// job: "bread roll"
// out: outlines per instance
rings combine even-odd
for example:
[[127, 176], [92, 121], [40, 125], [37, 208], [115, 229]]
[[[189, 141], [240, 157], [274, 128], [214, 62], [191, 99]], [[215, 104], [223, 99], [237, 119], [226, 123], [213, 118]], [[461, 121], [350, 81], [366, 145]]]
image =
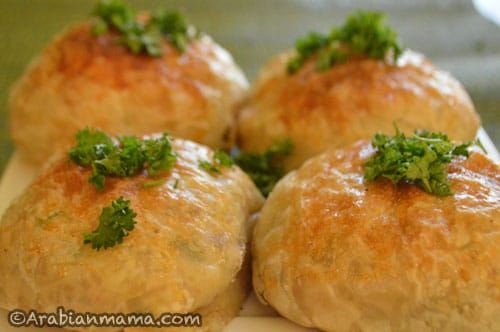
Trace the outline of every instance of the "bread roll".
[[75, 133], [87, 126], [98, 128], [115, 135], [141, 135], [153, 132], [167, 131], [176, 136], [192, 140], [216, 148], [232, 145], [234, 138], [234, 124], [235, 108], [247, 91], [248, 83], [243, 73], [234, 62], [230, 54], [207, 36], [203, 36], [189, 43], [185, 52], [181, 53], [163, 39], [164, 54], [160, 57], [152, 57], [144, 55], [135, 55], [116, 41], [118, 37], [112, 32], [96, 37], [91, 32], [91, 24], [87, 22], [71, 28], [51, 42], [46, 48], [30, 65], [11, 91], [9, 104], [11, 112], [11, 136], [16, 146], [28, 160], [41, 164], [56, 150], [65, 148], [70, 144]]
[[480, 153], [473, 153], [467, 160], [457, 159], [449, 165], [449, 178], [454, 195], [445, 197], [434, 196], [413, 185], [405, 184], [395, 186], [385, 179], [367, 183], [363, 178], [362, 166], [374, 151], [371, 145], [363, 141], [346, 149], [330, 150], [308, 161], [299, 169], [290, 173], [280, 181], [265, 203], [255, 229], [253, 244], [253, 282], [256, 293], [263, 302], [271, 305], [282, 315], [298, 324], [329, 331], [500, 331], [500, 167]]
[[[50, 312], [60, 306], [80, 312], [115, 313], [147, 312], [157, 315], [167, 312], [202, 312], [208, 315], [206, 325], [222, 327], [238, 311], [246, 295], [248, 270], [237, 276], [243, 264], [248, 236], [250, 216], [260, 208], [263, 198], [251, 181], [238, 167], [225, 168], [215, 175], [199, 168], [198, 161], [212, 159], [212, 152], [206, 147], [176, 138], [173, 142], [173, 150], [177, 155], [177, 160], [172, 170], [154, 179], [166, 181], [153, 187], [145, 187], [144, 183], [152, 180], [141, 174], [131, 177], [108, 177], [104, 192], [99, 192], [88, 180], [92, 170], [76, 165], [65, 156], [47, 167], [28, 189], [12, 204], [3, 217], [0, 227], [0, 306], [6, 309], [19, 308]], [[94, 250], [90, 244], [84, 244], [84, 233], [90, 233], [97, 227], [102, 209], [120, 196], [130, 201], [130, 205], [137, 215], [135, 228], [118, 244], [105, 250]]]
[[395, 64], [368, 58], [352, 58], [345, 63], [336, 64], [325, 72], [315, 70], [316, 58], [312, 57], [296, 74], [287, 74], [286, 65], [294, 53], [286, 52], [271, 60], [262, 70], [248, 102], [241, 110], [238, 123], [238, 140], [243, 150], [261, 151], [269, 147], [273, 141], [289, 138], [294, 142], [295, 150], [285, 163], [288, 169], [297, 168], [307, 159], [331, 147], [343, 147], [361, 139], [367, 139], [377, 132], [392, 133], [395, 122], [403, 132], [411, 133], [416, 129], [445, 132], [454, 140], [463, 141], [474, 139], [479, 127], [479, 118], [467, 94], [459, 82], [449, 74], [438, 69], [421, 55], [407, 50]]

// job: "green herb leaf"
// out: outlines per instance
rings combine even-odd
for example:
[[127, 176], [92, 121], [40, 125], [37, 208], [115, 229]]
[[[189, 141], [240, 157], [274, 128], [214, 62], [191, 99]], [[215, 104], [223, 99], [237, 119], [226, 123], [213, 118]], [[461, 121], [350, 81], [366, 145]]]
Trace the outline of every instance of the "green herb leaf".
[[120, 35], [120, 42], [130, 50], [133, 54], [140, 54], [144, 53], [154, 57], [161, 56], [163, 52], [161, 41], [164, 36], [176, 48], [183, 53], [189, 41], [195, 37], [194, 33], [195, 29], [189, 25], [184, 17], [179, 12], [174, 12], [160, 11], [152, 15], [151, 19], [145, 24], [137, 20], [136, 13], [130, 7], [126, 5], [120, 0], [100, 0], [96, 5], [92, 13], [97, 18], [92, 28], [94, 35], [98, 36], [111, 30], [118, 32]]
[[162, 35], [168, 39], [178, 50], [182, 52], [185, 51], [187, 44], [194, 36], [194, 28], [190, 26], [184, 16], [177, 12], [170, 12], [162, 10], [155, 13], [152, 18], [151, 23], [157, 26]]
[[119, 149], [117, 155], [118, 158], [117, 163], [119, 165], [113, 173], [119, 176], [131, 176], [138, 173], [143, 167], [144, 163], [147, 158], [143, 150], [143, 141], [136, 137], [130, 136], [124, 136], [119, 139], [120, 143]]
[[100, 0], [96, 5], [92, 13], [97, 18], [92, 28], [93, 33], [97, 36], [107, 32], [111, 29], [120, 34], [120, 42], [129, 49], [132, 53], [136, 54], [145, 53], [151, 56], [159, 56], [162, 54], [161, 45], [161, 36], [157, 29], [153, 26], [146, 26], [136, 19], [136, 13], [128, 6], [119, 0]]
[[107, 26], [111, 26], [121, 32], [126, 31], [127, 27], [130, 23], [134, 22], [135, 14], [131, 8], [125, 5], [122, 1], [118, 0], [99, 0], [92, 11], [92, 15], [100, 19], [102, 23], [106, 24]]
[[224, 167], [230, 167], [234, 165], [234, 161], [231, 157], [230, 155], [229, 155], [225, 152], [221, 150], [216, 150], [214, 153], [214, 160], [220, 165]]
[[294, 58], [288, 63], [288, 72], [292, 73], [299, 69], [307, 59], [319, 50], [326, 46], [329, 41], [328, 36], [326, 36], [316, 32], [311, 32], [306, 36], [301, 38], [296, 41], [295, 45], [298, 55]]
[[98, 171], [94, 170], [93, 173], [89, 179], [88, 182], [94, 185], [98, 191], [100, 191], [104, 190], [105, 184], [105, 177], [104, 175], [99, 173]]
[[220, 167], [233, 167], [234, 163], [233, 159], [225, 152], [221, 150], [215, 150], [213, 158], [213, 162], [208, 161], [204, 160], [199, 160], [199, 167], [210, 173], [214, 173], [221, 174]]
[[77, 145], [70, 150], [69, 153], [70, 158], [76, 163], [83, 166], [90, 166], [94, 160], [103, 158], [115, 148], [113, 142], [103, 131], [87, 128], [80, 131], [76, 134]]
[[150, 176], [154, 176], [161, 172], [166, 171], [172, 168], [176, 160], [176, 156], [172, 149], [168, 134], [163, 134], [160, 138], [143, 140], [130, 136], [121, 137], [116, 144], [104, 133], [96, 130], [85, 129], [76, 135], [77, 145], [69, 151], [69, 156], [74, 162], [82, 166], [92, 166], [92, 175], [89, 179], [89, 182], [95, 185], [98, 190], [104, 190], [106, 176], [125, 177], [133, 176], [145, 168]]
[[112, 202], [110, 206], [103, 208], [103, 209], [99, 218], [99, 226], [91, 233], [84, 234], [84, 244], [91, 244], [93, 249], [97, 250], [110, 248], [122, 242], [124, 237], [125, 237], [134, 229], [136, 213], [130, 208], [130, 201], [122, 199], [124, 197], [119, 197], [118, 199]]
[[92, 27], [92, 32], [95, 36], [99, 36], [108, 32], [109, 28], [107, 23], [103, 20], [99, 18], [98, 18]]
[[346, 22], [342, 27], [334, 29], [331, 34], [331, 39], [345, 44], [349, 49], [349, 51], [355, 54], [363, 54], [375, 59], [383, 59], [386, 55], [388, 51], [394, 51], [393, 56], [394, 60], [398, 58], [402, 52], [402, 48], [399, 43], [396, 32], [385, 24], [385, 15], [375, 12], [368, 12], [360, 11], [348, 17]]
[[304, 63], [312, 56], [320, 51], [322, 51], [318, 58], [316, 66], [317, 70], [325, 70], [338, 63], [341, 63], [353, 56], [364, 55], [370, 58], [379, 59], [384, 59], [389, 53], [395, 62], [402, 52], [402, 47], [398, 40], [396, 32], [385, 24], [385, 17], [382, 13], [359, 11], [349, 16], [344, 24], [338, 28], [334, 28], [328, 36], [313, 32], [303, 38], [297, 40], [296, 45], [296, 56], [289, 61], [287, 68], [288, 72], [292, 74], [299, 70]]
[[381, 177], [388, 179], [395, 184], [405, 182], [415, 184], [427, 192], [440, 196], [445, 196], [453, 194], [447, 179], [447, 166], [455, 156], [469, 156], [468, 149], [472, 143], [468, 143], [457, 145], [453, 144], [445, 134], [439, 133], [430, 133], [426, 131], [416, 131], [413, 136], [407, 137], [396, 128], [396, 135], [392, 137], [381, 134], [373, 135], [372, 144], [378, 151], [364, 164], [365, 179], [372, 181]]
[[160, 138], [156, 139], [149, 139], [144, 141], [144, 147], [143, 151], [146, 163], [146, 168], [150, 176], [154, 176], [161, 172], [166, 171], [172, 168], [175, 163], [176, 159], [176, 154], [173, 152], [168, 134], [163, 134]]
[[262, 153], [255, 153], [243, 152], [237, 153], [234, 157], [235, 162], [241, 169], [247, 173], [259, 189], [263, 195], [267, 197], [274, 187], [275, 185], [285, 174], [283, 163], [286, 156], [290, 155], [293, 150], [293, 144], [291, 140], [284, 140], [279, 142], [275, 142], [270, 148]]
[[326, 52], [322, 52], [318, 57], [317, 63], [316, 64], [316, 68], [318, 71], [322, 71], [327, 70], [337, 63], [342, 63], [346, 61], [347, 61], [348, 57], [346, 54], [336, 49], [332, 49], [332, 50]]
[[207, 172], [212, 173], [221, 174], [221, 173], [220, 169], [211, 162], [206, 160], [199, 160], [198, 163], [199, 167]]

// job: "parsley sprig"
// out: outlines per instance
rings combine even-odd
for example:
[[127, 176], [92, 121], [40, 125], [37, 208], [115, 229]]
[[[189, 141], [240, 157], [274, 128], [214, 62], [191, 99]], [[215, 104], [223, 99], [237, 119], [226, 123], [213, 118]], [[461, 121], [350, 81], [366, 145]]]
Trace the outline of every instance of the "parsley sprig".
[[163, 134], [162, 136], [156, 139], [148, 139], [143, 141], [142, 151], [144, 155], [146, 169], [149, 176], [156, 176], [160, 172], [166, 171], [172, 168], [176, 161], [176, 154], [172, 150], [169, 134]]
[[427, 192], [439, 196], [447, 196], [453, 194], [447, 178], [447, 166], [455, 156], [469, 156], [468, 148], [473, 144], [472, 142], [456, 145], [450, 141], [446, 134], [438, 133], [432, 133], [425, 131], [416, 131], [412, 136], [408, 137], [396, 128], [396, 135], [391, 137], [383, 134], [375, 134], [371, 142], [377, 151], [364, 165], [364, 173], [365, 179], [372, 181], [382, 177], [388, 179], [395, 184], [402, 182], [415, 184]]
[[336, 64], [347, 61], [350, 57], [362, 55], [375, 59], [384, 59], [389, 54], [395, 62], [402, 52], [402, 47], [399, 42], [396, 32], [385, 24], [385, 15], [375, 12], [359, 11], [347, 17], [346, 23], [340, 27], [332, 29], [331, 33], [327, 35], [315, 32], [311, 32], [306, 36], [296, 41], [296, 55], [288, 62], [287, 69], [290, 74], [292, 74], [299, 70], [308, 59], [315, 54], [318, 54], [316, 65], [317, 70], [326, 70]]
[[162, 10], [152, 14], [150, 19], [145, 23], [138, 20], [137, 15], [130, 7], [126, 5], [120, 0], [99, 0], [91, 14], [95, 17], [95, 22], [92, 28], [94, 35], [98, 36], [112, 30], [120, 34], [120, 43], [127, 47], [132, 53], [137, 54], [143, 53], [154, 57], [161, 56], [163, 52], [161, 41], [163, 37], [170, 41], [173, 46], [181, 52], [185, 51], [187, 43], [197, 35], [196, 29], [189, 24], [183, 15], [175, 11], [171, 12]]
[[161, 10], [153, 14], [151, 22], [151, 25], [155, 25], [164, 37], [168, 39], [178, 50], [184, 52], [188, 43], [197, 33], [193, 26], [189, 25], [185, 17], [178, 12], [169, 12], [165, 10]]
[[172, 149], [168, 134], [163, 134], [162, 137], [143, 140], [132, 136], [126, 136], [118, 138], [116, 142], [101, 131], [87, 128], [77, 133], [76, 137], [77, 143], [69, 152], [69, 156], [72, 161], [79, 165], [87, 167], [92, 167], [93, 172], [88, 181], [95, 185], [98, 190], [103, 190], [105, 186], [105, 179], [107, 176], [122, 177], [127, 177], [135, 175], [144, 169], [147, 171], [148, 176], [156, 176], [158, 173], [167, 171], [172, 168], [176, 160], [176, 156]]
[[212, 162], [205, 160], [199, 160], [198, 163], [200, 168], [210, 173], [221, 174], [221, 167], [225, 167], [229, 168], [233, 166], [234, 162], [232, 158], [225, 152], [221, 150], [216, 150], [214, 153]]
[[136, 213], [130, 207], [130, 201], [126, 200], [122, 197], [119, 197], [118, 199], [112, 202], [110, 206], [103, 208], [99, 218], [99, 225], [93, 232], [84, 234], [84, 244], [91, 244], [93, 249], [99, 250], [109, 248], [121, 243], [126, 236], [134, 229]]
[[261, 153], [254, 153], [241, 151], [237, 149], [233, 150], [231, 156], [223, 151], [217, 150], [214, 152], [213, 161], [201, 160], [198, 161], [199, 167], [210, 173], [217, 174], [221, 174], [221, 167], [231, 167], [235, 164], [241, 168], [253, 181], [263, 195], [267, 197], [274, 187], [277, 182], [285, 175], [285, 171], [283, 165], [286, 156], [290, 155], [293, 149], [293, 144], [291, 140], [287, 139], [286, 140], [278, 141], [271, 145], [268, 149]]
[[292, 141], [287, 139], [282, 141], [276, 142], [268, 149], [262, 153], [236, 152], [234, 154], [234, 158], [235, 162], [241, 169], [247, 173], [259, 189], [263, 195], [267, 197], [279, 180], [286, 174], [283, 166], [283, 162], [286, 156], [290, 155], [293, 150], [293, 145]]
[[70, 158], [76, 163], [82, 166], [90, 166], [96, 160], [104, 158], [108, 154], [109, 154], [114, 147], [113, 141], [104, 133], [100, 131], [88, 128], [78, 132], [75, 137], [77, 142], [76, 146], [71, 149], [69, 153]]

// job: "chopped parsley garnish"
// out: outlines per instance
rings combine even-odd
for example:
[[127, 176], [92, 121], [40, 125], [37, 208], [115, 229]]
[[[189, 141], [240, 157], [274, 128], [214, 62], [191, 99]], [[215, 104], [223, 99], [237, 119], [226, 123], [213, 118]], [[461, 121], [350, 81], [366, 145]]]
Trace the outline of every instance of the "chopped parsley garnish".
[[243, 152], [235, 153], [234, 159], [236, 164], [244, 171], [247, 173], [259, 189], [263, 195], [267, 197], [274, 187], [277, 182], [285, 175], [285, 171], [283, 167], [283, 162], [286, 156], [290, 155], [293, 149], [293, 144], [291, 140], [284, 140], [279, 142], [275, 142], [269, 149], [261, 153], [255, 153]]
[[315, 32], [311, 32], [306, 36], [298, 39], [295, 44], [297, 55], [288, 62], [288, 72], [293, 73], [297, 71], [302, 66], [305, 61], [319, 50], [327, 46], [330, 42], [328, 36]]
[[167, 171], [172, 168], [176, 160], [176, 156], [172, 149], [168, 134], [163, 134], [162, 137], [143, 140], [132, 136], [128, 136], [120, 137], [116, 143], [101, 131], [87, 128], [76, 134], [77, 145], [69, 151], [69, 156], [74, 163], [83, 166], [91, 166], [93, 171], [91, 176], [88, 181], [95, 185], [98, 190], [103, 190], [105, 186], [105, 180], [106, 176], [122, 177], [127, 177], [135, 175], [144, 169], [147, 171], [148, 176], [154, 176], [161, 172]]
[[182, 53], [185, 49], [188, 42], [195, 37], [196, 33], [195, 29], [186, 20], [181, 14], [177, 12], [159, 11], [151, 15], [151, 18], [145, 23], [138, 20], [137, 15], [130, 7], [126, 5], [120, 0], [100, 0], [96, 5], [92, 13], [96, 19], [91, 31], [97, 36], [106, 33], [111, 30], [118, 32], [120, 35], [120, 43], [127, 47], [132, 53], [137, 54], [143, 53], [154, 57], [163, 55], [163, 51], [161, 41], [163, 37], [170, 41], [173, 46]]
[[221, 150], [216, 150], [214, 153], [214, 159], [216, 162], [218, 164], [224, 167], [230, 167], [234, 165], [234, 161], [231, 157], [230, 155], [229, 155], [225, 152]]
[[382, 13], [360, 11], [348, 16], [346, 22], [341, 27], [335, 28], [327, 35], [315, 32], [311, 32], [306, 36], [296, 41], [296, 55], [288, 62], [287, 71], [292, 74], [299, 70], [306, 61], [312, 56], [317, 54], [316, 70], [326, 70], [336, 64], [347, 61], [350, 57], [362, 55], [375, 59], [385, 59], [389, 54], [395, 62], [402, 52], [402, 47], [399, 42], [396, 32], [385, 24], [385, 17]]
[[196, 33], [193, 27], [189, 25], [185, 17], [178, 12], [170, 12], [163, 10], [161, 10], [153, 14], [152, 19], [152, 24], [156, 25], [161, 33], [166, 38], [180, 51], [185, 51], [187, 45], [190, 39], [192, 39]]
[[93, 232], [84, 234], [84, 244], [91, 244], [93, 249], [99, 250], [109, 248], [121, 243], [126, 236], [134, 229], [136, 213], [130, 207], [130, 201], [126, 200], [122, 197], [119, 197], [118, 199], [112, 202], [110, 206], [103, 208], [99, 219], [99, 225]]
[[469, 156], [468, 148], [472, 145], [472, 142], [456, 145], [450, 141], [446, 134], [438, 133], [432, 133], [425, 131], [417, 131], [411, 136], [407, 137], [396, 128], [396, 135], [391, 137], [383, 134], [375, 134], [371, 142], [377, 151], [364, 165], [364, 171], [365, 179], [372, 181], [381, 177], [388, 179], [393, 183], [406, 182], [416, 185], [429, 193], [439, 196], [447, 196], [453, 194], [447, 178], [447, 166], [455, 156]]
[[233, 167], [234, 163], [233, 159], [228, 154], [221, 150], [215, 150], [213, 158], [213, 162], [205, 160], [198, 160], [199, 167], [210, 173], [220, 174], [221, 172], [220, 167]]
[[83, 166], [90, 166], [94, 160], [100, 159], [110, 152], [114, 147], [113, 141], [108, 136], [102, 132], [97, 130], [87, 128], [78, 132], [76, 135], [77, 145], [70, 150], [69, 153], [70, 158], [76, 163]]
[[199, 160], [198, 163], [200, 168], [206, 171], [206, 172], [220, 174], [221, 172], [219, 168], [211, 162], [206, 160]]
[[172, 149], [169, 136], [167, 134], [163, 134], [160, 138], [156, 139], [150, 139], [143, 141], [142, 153], [143, 152], [146, 164], [146, 170], [150, 176], [154, 176], [161, 172], [168, 170], [172, 168], [176, 161], [176, 155], [172, 151]]

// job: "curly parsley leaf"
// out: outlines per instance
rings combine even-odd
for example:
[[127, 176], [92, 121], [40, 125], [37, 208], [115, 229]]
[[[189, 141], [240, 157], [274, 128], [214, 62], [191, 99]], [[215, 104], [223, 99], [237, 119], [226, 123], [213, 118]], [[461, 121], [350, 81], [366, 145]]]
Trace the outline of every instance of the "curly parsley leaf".
[[94, 184], [100, 190], [104, 189], [105, 180], [105, 176], [129, 177], [136, 174], [143, 168], [144, 160], [144, 156], [142, 150], [142, 141], [135, 137], [123, 137], [118, 140], [120, 144], [116, 146], [101, 158], [96, 158], [93, 162], [92, 166], [93, 170], [93, 174], [89, 181], [89, 182]]
[[259, 189], [263, 195], [267, 197], [274, 187], [277, 182], [286, 174], [283, 166], [283, 162], [286, 156], [290, 155], [293, 150], [293, 142], [287, 139], [282, 141], [276, 142], [268, 149], [261, 153], [237, 152], [234, 156], [234, 161], [241, 169], [247, 173]]
[[115, 148], [112, 140], [107, 135], [100, 131], [88, 128], [85, 129], [80, 131], [76, 135], [77, 145], [70, 150], [69, 153], [70, 158], [76, 163], [83, 166], [90, 166], [94, 160], [102, 158]]
[[332, 49], [331, 51], [325, 52], [320, 53], [317, 60], [316, 67], [317, 70], [322, 71], [329, 69], [331, 67], [336, 64], [345, 62], [348, 58], [347, 54], [344, 53], [339, 50], [335, 49]]
[[84, 244], [91, 244], [93, 249], [99, 250], [109, 248], [121, 243], [126, 236], [134, 229], [136, 213], [130, 207], [130, 201], [126, 200], [122, 197], [120, 197], [111, 203], [111, 206], [104, 207], [99, 218], [99, 225], [93, 232], [84, 234]]
[[195, 36], [196, 32], [195, 28], [188, 23], [185, 17], [178, 12], [170, 12], [163, 10], [161, 10], [153, 14], [151, 23], [157, 26], [162, 35], [166, 38], [181, 52], [185, 51], [188, 42]]
[[402, 182], [415, 184], [427, 192], [439, 196], [447, 196], [453, 194], [447, 178], [447, 167], [454, 157], [459, 156], [469, 157], [468, 149], [473, 143], [456, 145], [450, 141], [446, 134], [438, 133], [432, 133], [425, 131], [416, 131], [414, 135], [407, 137], [396, 128], [396, 135], [391, 137], [383, 134], [375, 134], [372, 140], [372, 144], [378, 151], [364, 164], [364, 173], [365, 179], [372, 181], [382, 177], [388, 179], [395, 184]]
[[168, 134], [163, 134], [160, 138], [154, 139], [148, 139], [144, 141], [143, 151], [144, 157], [146, 164], [146, 169], [150, 176], [154, 176], [161, 172], [166, 171], [172, 168], [176, 161], [176, 155], [173, 151]]
[[200, 168], [210, 173], [222, 174], [221, 173], [220, 167], [225, 167], [229, 168], [233, 166], [234, 162], [232, 158], [225, 152], [221, 150], [215, 150], [213, 158], [213, 162], [208, 161], [204, 160], [199, 160], [198, 163]]
[[308, 58], [314, 54], [319, 50], [328, 45], [329, 41], [328, 36], [321, 34], [317, 32], [310, 32], [307, 36], [300, 38], [296, 41], [295, 46], [298, 55], [289, 61], [288, 66], [288, 72], [292, 73], [298, 70]]
[[72, 161], [81, 166], [91, 166], [93, 171], [91, 176], [88, 181], [95, 185], [98, 190], [103, 190], [105, 186], [105, 180], [107, 176], [122, 177], [128, 177], [139, 173], [141, 170], [146, 169], [149, 176], [155, 176], [161, 172], [167, 171], [172, 168], [176, 160], [176, 156], [172, 149], [168, 134], [164, 134], [158, 138], [142, 140], [132, 136], [126, 136], [119, 138], [116, 144], [103, 132], [96, 130], [86, 129], [76, 134], [77, 145], [69, 151], [69, 155]]
[[234, 165], [234, 161], [231, 157], [230, 155], [229, 155], [225, 152], [221, 150], [216, 150], [214, 153], [214, 159], [216, 162], [218, 164], [224, 167], [230, 167]]
[[119, 0], [100, 0], [94, 7], [94, 8], [91, 14], [97, 18], [97, 22], [94, 26], [94, 34], [99, 35], [106, 32], [111, 28], [113, 28], [121, 32], [127, 31], [130, 25], [134, 23], [135, 17], [134, 11]]
[[378, 59], [383, 59], [386, 55], [388, 51], [392, 51], [394, 60], [398, 58], [402, 52], [402, 48], [398, 40], [397, 33], [385, 24], [386, 16], [376, 12], [366, 12], [360, 11], [348, 17], [346, 22], [342, 27], [334, 29], [331, 33], [331, 39], [343, 43], [348, 46], [350, 52], [354, 54], [364, 54], [371, 58]]
[[209, 173], [212, 173], [221, 174], [221, 172], [219, 168], [211, 162], [206, 160], [199, 160], [198, 163], [199, 167]]
[[138, 173], [143, 167], [144, 163], [147, 159], [144, 152], [144, 146], [143, 148], [144, 141], [136, 137], [132, 136], [124, 136], [119, 139], [120, 145], [119, 144], [118, 162], [116, 163], [121, 164], [115, 173], [119, 176], [131, 176]]
[[383, 59], [389, 54], [395, 62], [401, 54], [403, 49], [398, 40], [397, 33], [385, 24], [385, 15], [375, 12], [359, 11], [347, 17], [346, 23], [340, 27], [332, 29], [330, 35], [325, 35], [315, 32], [311, 32], [306, 36], [297, 40], [295, 47], [296, 49], [296, 55], [288, 62], [287, 71], [292, 74], [299, 70], [308, 59], [315, 54], [319, 53], [316, 66], [316, 70], [326, 70], [338, 63], [344, 62], [351, 57], [360, 55], [364, 55], [370, 58], [377, 59]]
[[163, 36], [170, 41], [173, 46], [183, 53], [187, 44], [195, 36], [194, 27], [190, 26], [184, 17], [179, 12], [174, 12], [160, 11], [152, 15], [148, 22], [144, 23], [138, 20], [135, 11], [125, 4], [120, 0], [99, 0], [91, 14], [96, 18], [92, 30], [93, 34], [98, 36], [112, 30], [119, 33], [120, 37], [120, 42], [129, 49], [132, 53], [137, 54], [143, 53], [154, 57], [161, 56], [163, 52], [161, 41]]

